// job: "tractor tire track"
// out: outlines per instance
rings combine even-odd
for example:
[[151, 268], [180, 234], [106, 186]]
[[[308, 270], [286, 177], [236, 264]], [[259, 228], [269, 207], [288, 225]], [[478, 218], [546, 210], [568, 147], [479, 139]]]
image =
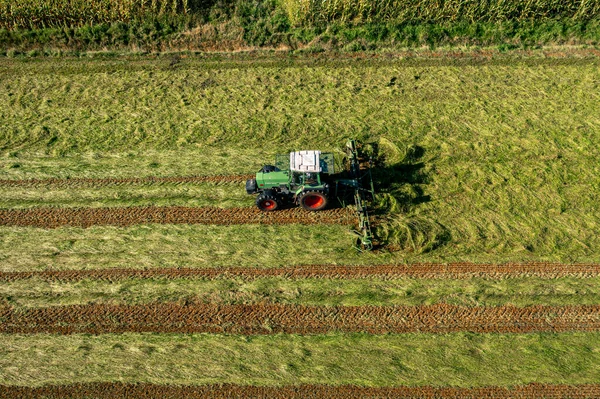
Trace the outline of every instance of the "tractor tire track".
[[298, 208], [285, 209], [275, 212], [263, 212], [256, 208], [230, 208], [168, 206], [162, 207], [148, 206], [144, 207], [79, 208], [50, 208], [14, 209], [0, 209], [0, 225], [7, 226], [54, 228], [65, 226], [78, 227], [88, 227], [100, 225], [127, 226], [152, 223], [167, 224], [200, 224], [223, 225], [254, 224], [288, 224], [292, 223], [308, 225], [315, 224], [353, 224], [355, 220], [354, 213], [348, 209], [334, 209], [317, 212], [308, 212]]
[[443, 304], [411, 306], [314, 306], [271, 304], [230, 305], [163, 303], [156, 303], [147, 305], [116, 305], [100, 304], [76, 305], [42, 308], [15, 309], [11, 307], [0, 307], [0, 333], [11, 334], [32, 334], [41, 333], [64, 334], [99, 334], [132, 332], [181, 333], [219, 333], [253, 335], [285, 334], [322, 334], [332, 332], [381, 334], [418, 332], [423, 333], [445, 333], [465, 331], [477, 333], [524, 333], [541, 332], [600, 331], [600, 305], [570, 306], [540, 306], [516, 307], [511, 305], [492, 307], [469, 307]]
[[224, 183], [242, 183], [254, 177], [254, 175], [248, 174], [234, 175], [218, 175], [196, 176], [147, 177], [117, 178], [59, 178], [18, 180], [0, 179], [0, 187], [39, 188], [43, 187], [60, 188], [95, 188], [111, 186], [136, 185], [156, 185], [167, 184]]
[[303, 265], [268, 268], [248, 267], [190, 268], [167, 268], [145, 269], [117, 268], [93, 270], [55, 270], [12, 272], [0, 272], [0, 281], [7, 282], [29, 279], [39, 279], [45, 281], [60, 281], [67, 282], [88, 279], [107, 281], [117, 281], [137, 278], [146, 279], [204, 279], [239, 278], [250, 280], [261, 278], [278, 277], [293, 279], [321, 278], [326, 279], [366, 279], [373, 278], [385, 280], [409, 278], [444, 279], [466, 279], [475, 278], [498, 279], [530, 277], [537, 277], [551, 279], [563, 277], [588, 278], [600, 276], [600, 264], [516, 263], [509, 263], [500, 265], [463, 263], [445, 264], [373, 265], [362, 266], [342, 265]]
[[76, 399], [80, 398], [113, 399], [125, 398], [134, 399], [212, 399], [233, 398], [244, 399], [248, 398], [259, 399], [296, 399], [311, 398], [334, 399], [477, 399], [485, 398], [492, 399], [589, 399], [600, 398], [600, 384], [572, 385], [560, 385], [535, 383], [508, 388], [495, 386], [471, 388], [420, 386], [412, 387], [362, 387], [350, 385], [333, 386], [325, 385], [304, 385], [275, 387], [265, 386], [248, 386], [228, 384], [192, 386], [168, 385], [161, 385], [145, 383], [131, 384], [116, 382], [99, 382], [68, 385], [54, 385], [38, 387], [0, 386], [0, 399], [18, 398], [23, 399]]

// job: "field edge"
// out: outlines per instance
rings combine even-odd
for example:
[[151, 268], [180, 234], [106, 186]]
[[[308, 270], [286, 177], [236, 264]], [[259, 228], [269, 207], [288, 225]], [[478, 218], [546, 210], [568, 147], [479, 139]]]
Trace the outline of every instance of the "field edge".
[[0, 399], [7, 399], [17, 397], [24, 399], [53, 398], [129, 398], [149, 398], [178, 399], [235, 397], [240, 398], [305, 398], [309, 393], [311, 397], [328, 398], [397, 398], [402, 399], [431, 398], [446, 399], [489, 398], [552, 399], [567, 399], [600, 398], [600, 384], [565, 385], [533, 383], [508, 387], [493, 386], [473, 388], [421, 386], [377, 387], [364, 387], [349, 385], [298, 385], [275, 387], [227, 384], [209, 385], [161, 385], [145, 383], [136, 384], [116, 383], [86, 383], [69, 385], [54, 385], [38, 387], [8, 386], [0, 386]]

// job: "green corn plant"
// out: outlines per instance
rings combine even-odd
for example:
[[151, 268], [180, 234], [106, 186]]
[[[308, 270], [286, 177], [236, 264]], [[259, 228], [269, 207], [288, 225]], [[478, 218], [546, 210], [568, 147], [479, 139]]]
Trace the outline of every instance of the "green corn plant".
[[[552, 19], [570, 19], [574, 21], [585, 21], [600, 18], [600, 0], [396, 0], [280, 0], [280, 5], [286, 12], [292, 25], [309, 25], [333, 22], [351, 23], [399, 21], [417, 23], [440, 23], [457, 21], [478, 22], [493, 22], [510, 20], [519, 21], [530, 21]], [[51, 27], [74, 27], [88, 24], [127, 21], [147, 14], [162, 15], [188, 14], [190, 10], [189, 0], [0, 0], [0, 28], [9, 29], [31, 29]]]
[[453, 21], [486, 22], [513, 20], [518, 21], [556, 19], [588, 20], [600, 17], [600, 0], [579, 0], [575, 1], [553, 0], [294, 0], [282, 0], [282, 6], [287, 13], [291, 23], [295, 25], [308, 25], [319, 22], [375, 22], [398, 21], [439, 23]]
[[105, 23], [117, 21], [128, 21], [136, 17], [151, 13], [158, 15], [172, 15], [189, 12], [188, 0], [0, 0], [0, 28], [9, 29], [30, 29], [54, 27], [73, 27], [97, 23]]

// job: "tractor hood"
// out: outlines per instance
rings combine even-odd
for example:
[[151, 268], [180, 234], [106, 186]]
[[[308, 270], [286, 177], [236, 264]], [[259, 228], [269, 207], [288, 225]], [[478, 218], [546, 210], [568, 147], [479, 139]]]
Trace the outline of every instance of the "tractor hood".
[[256, 175], [256, 181], [258, 190], [268, 189], [281, 186], [282, 185], [287, 185], [289, 180], [289, 171], [274, 171], [272, 172], [258, 172]]

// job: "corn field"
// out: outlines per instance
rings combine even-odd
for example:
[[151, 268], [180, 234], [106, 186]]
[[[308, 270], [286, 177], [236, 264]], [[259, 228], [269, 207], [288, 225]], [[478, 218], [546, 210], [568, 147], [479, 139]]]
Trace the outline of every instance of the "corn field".
[[0, 28], [9, 29], [34, 29], [54, 27], [71, 27], [118, 21], [128, 21], [136, 17], [148, 14], [161, 15], [186, 14], [190, 12], [187, 0], [0, 0]]
[[397, 21], [439, 23], [451, 21], [492, 22], [511, 20], [538, 20], [558, 18], [567, 18], [582, 21], [600, 17], [600, 0], [579, 0], [575, 1], [555, 0], [281, 0], [292, 24], [297, 25], [309, 25], [313, 23], [334, 22], [370, 22]]
[[[582, 21], [600, 17], [600, 0], [581, 0], [571, 1], [549, 0], [340, 0], [279, 0], [293, 25], [307, 25], [337, 21], [345, 23], [352, 22], [373, 22], [396, 21], [438, 23], [451, 21], [490, 22], [509, 20], [534, 20], [560, 18], [565, 18]], [[190, 3], [205, 3], [197, 0], [0, 0], [0, 29], [34, 29], [54, 27], [71, 27], [119, 21], [126, 22], [134, 18], [149, 14], [154, 15], [164, 15], [187, 14], [197, 7], [192, 7]]]

